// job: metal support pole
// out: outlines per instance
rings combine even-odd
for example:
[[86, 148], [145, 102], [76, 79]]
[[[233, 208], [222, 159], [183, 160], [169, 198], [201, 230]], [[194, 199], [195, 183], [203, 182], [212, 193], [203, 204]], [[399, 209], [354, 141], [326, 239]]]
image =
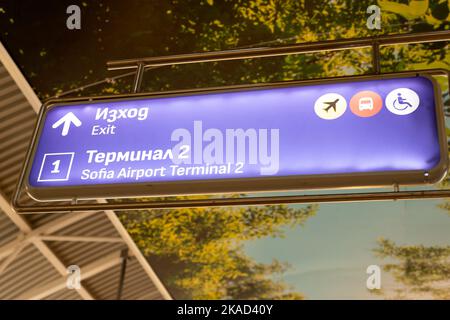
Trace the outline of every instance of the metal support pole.
[[37, 205], [33, 206], [16, 208], [19, 213], [36, 213], [69, 212], [87, 211], [110, 210], [118, 211], [129, 210], [154, 209], [194, 208], [201, 207], [242, 206], [253, 206], [283, 204], [329, 203], [348, 202], [359, 202], [395, 200], [410, 200], [425, 199], [450, 198], [450, 189], [445, 190], [432, 190], [377, 192], [336, 194], [295, 195], [293, 196], [267, 196], [232, 198], [215, 198], [184, 200], [167, 200], [112, 203], [77, 204], [77, 206], [49, 204], [42, 206]]
[[117, 300], [121, 300], [123, 290], [125, 279], [126, 270], [128, 257], [128, 248], [126, 248], [121, 251], [121, 259], [122, 259], [120, 275], [119, 282], [119, 286], [117, 296]]
[[372, 47], [372, 55], [373, 69], [373, 73], [376, 74], [380, 74], [381, 72], [381, 67], [380, 50], [380, 46], [378, 41], [374, 41]]
[[141, 62], [140, 61], [137, 65], [137, 68], [133, 84], [132, 93], [139, 93], [140, 91], [141, 86], [145, 69], [145, 64]]

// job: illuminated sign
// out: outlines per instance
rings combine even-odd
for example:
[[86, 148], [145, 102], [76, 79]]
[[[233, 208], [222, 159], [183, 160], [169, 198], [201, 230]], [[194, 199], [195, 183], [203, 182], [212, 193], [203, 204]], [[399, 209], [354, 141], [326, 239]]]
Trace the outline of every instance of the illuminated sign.
[[31, 164], [27, 171], [27, 192], [37, 200], [157, 195], [265, 191], [321, 188], [378, 186], [434, 183], [442, 178], [447, 168], [447, 151], [440, 93], [432, 77], [422, 76], [397, 76], [369, 77], [349, 80], [303, 83], [285, 83], [259, 86], [170, 93], [69, 101], [52, 101], [44, 105], [38, 125], [35, 142], [32, 147]]

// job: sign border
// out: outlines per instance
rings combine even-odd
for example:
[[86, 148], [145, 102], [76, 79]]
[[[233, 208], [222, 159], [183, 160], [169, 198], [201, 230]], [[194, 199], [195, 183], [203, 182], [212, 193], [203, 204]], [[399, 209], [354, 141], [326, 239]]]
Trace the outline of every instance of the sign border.
[[[432, 184], [439, 182], [446, 174], [449, 161], [441, 92], [437, 81], [426, 72], [411, 72], [374, 75], [350, 76], [338, 78], [289, 81], [263, 84], [215, 87], [204, 89], [193, 89], [161, 92], [87, 97], [63, 99], [52, 99], [45, 102], [40, 110], [33, 137], [28, 153], [29, 160], [25, 169], [25, 190], [30, 197], [37, 201], [55, 201], [79, 199], [85, 200], [103, 198], [126, 198], [152, 196], [166, 196], [227, 193], [281, 192], [286, 191], [321, 189], [337, 189], [360, 188]], [[302, 175], [275, 177], [236, 178], [197, 180], [112, 184], [105, 184], [53, 187], [34, 187], [29, 184], [29, 177], [37, 146], [43, 127], [45, 116], [53, 107], [69, 106], [85, 102], [131, 101], [136, 99], [184, 96], [228, 92], [233, 92], [286, 87], [296, 87], [332, 83], [340, 83], [413, 77], [425, 77], [432, 82], [434, 93], [437, 125], [440, 149], [440, 159], [436, 167], [428, 171], [418, 170], [388, 171], [342, 174], [332, 174]], [[237, 182], [240, 190], [235, 190]]]
[[[39, 182], [60, 181], [68, 181], [72, 166], [75, 152], [58, 152], [56, 153], [45, 153], [44, 156], [39, 172], [37, 181]], [[45, 179], [41, 179], [42, 171], [44, 167], [44, 165], [46, 158], [50, 155], [71, 155], [71, 159], [70, 160], [69, 165], [66, 176], [65, 178]]]

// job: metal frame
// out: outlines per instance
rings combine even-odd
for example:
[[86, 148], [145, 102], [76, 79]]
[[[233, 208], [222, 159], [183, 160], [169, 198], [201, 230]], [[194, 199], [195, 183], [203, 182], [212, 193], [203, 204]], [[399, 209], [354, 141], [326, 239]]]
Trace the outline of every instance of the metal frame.
[[[32, 153], [29, 149], [27, 155], [12, 202], [13, 206], [18, 213], [66, 212], [108, 210], [158, 209], [177, 208], [223, 206], [256, 205], [303, 203], [315, 203], [336, 202], [420, 199], [441, 198], [450, 197], [450, 190], [433, 190], [399, 191], [398, 186], [394, 186], [394, 192], [379, 192], [305, 195], [232, 198], [216, 198], [168, 201], [164, 200], [121, 203], [76, 204], [76, 199], [72, 204], [28, 206], [21, 205], [19, 201], [25, 176], [25, 171]], [[133, 92], [139, 92], [143, 74], [145, 68], [181, 64], [220, 61], [279, 56], [284, 55], [369, 47], [373, 49], [373, 74], [382, 74], [380, 68], [380, 46], [387, 45], [432, 42], [450, 40], [450, 31], [436, 31], [431, 32], [411, 34], [391, 35], [366, 38], [348, 39], [296, 44], [272, 48], [262, 48], [234, 50], [159, 57], [112, 61], [107, 63], [109, 70], [126, 69], [137, 69], [136, 75], [133, 87]], [[441, 69], [416, 70], [415, 73], [444, 74], [448, 77], [450, 84], [450, 71]], [[35, 142], [38, 127], [36, 127], [32, 143]], [[315, 81], [322, 81], [330, 78], [315, 79]], [[339, 77], [348, 79], [350, 77]]]
[[143, 64], [147, 67], [154, 67], [205, 62], [212, 62], [258, 58], [310, 53], [360, 48], [365, 48], [369, 47], [373, 49], [374, 54], [373, 58], [375, 69], [379, 66], [379, 47], [384, 45], [405, 44], [442, 41], [450, 40], [450, 31], [435, 31], [431, 32], [414, 33], [377, 36], [351, 39], [343, 39], [331, 40], [308, 43], [300, 43], [283, 46], [246, 49], [242, 49], [185, 54], [155, 57], [148, 57], [136, 59], [115, 60], [107, 62], [107, 66], [109, 70], [115, 70], [134, 69], [138, 68], [139, 64]]
[[[172, 181], [102, 184], [77, 186], [39, 187], [32, 186], [26, 178], [24, 182], [25, 189], [30, 197], [40, 202], [48, 200], [85, 200], [101, 198], [163, 196], [203, 194], [246, 193], [302, 190], [309, 189], [332, 189], [354, 187], [389, 187], [395, 184], [406, 186], [436, 183], [442, 179], [447, 171], [448, 163], [447, 144], [441, 94], [436, 81], [427, 74], [423, 74], [416, 72], [405, 72], [380, 75], [351, 76], [322, 80], [288, 81], [261, 85], [224, 87], [213, 88], [199, 92], [196, 96], [211, 93], [233, 93], [252, 89], [257, 90], [286, 88], [293, 87], [299, 88], [317, 84], [331, 84], [386, 79], [402, 79], [406, 77], [423, 77], [429, 79], [433, 84], [434, 92], [436, 120], [440, 149], [440, 161], [435, 167], [427, 171], [416, 170], [377, 171], [361, 173], [319, 174], [241, 178], [185, 180], [181, 181]], [[37, 125], [39, 129], [31, 147], [32, 151], [29, 160], [26, 164], [25, 178], [30, 176], [31, 166], [37, 150], [37, 142], [43, 130], [46, 114], [54, 107], [64, 107], [78, 104], [69, 98], [61, 100], [50, 100], [42, 106]], [[87, 104], [128, 101], [140, 97], [150, 99], [161, 96], [163, 98], [190, 96], [191, 90], [149, 94], [96, 97], [86, 97], [83, 102]]]

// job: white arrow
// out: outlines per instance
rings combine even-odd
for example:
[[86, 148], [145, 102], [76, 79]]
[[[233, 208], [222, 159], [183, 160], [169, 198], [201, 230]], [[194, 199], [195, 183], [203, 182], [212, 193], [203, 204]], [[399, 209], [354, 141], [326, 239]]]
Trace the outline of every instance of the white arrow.
[[70, 126], [72, 123], [77, 127], [79, 127], [82, 123], [71, 111], [64, 116], [52, 125], [52, 128], [57, 128], [62, 124], [64, 124], [61, 135], [64, 136], [68, 134]]

